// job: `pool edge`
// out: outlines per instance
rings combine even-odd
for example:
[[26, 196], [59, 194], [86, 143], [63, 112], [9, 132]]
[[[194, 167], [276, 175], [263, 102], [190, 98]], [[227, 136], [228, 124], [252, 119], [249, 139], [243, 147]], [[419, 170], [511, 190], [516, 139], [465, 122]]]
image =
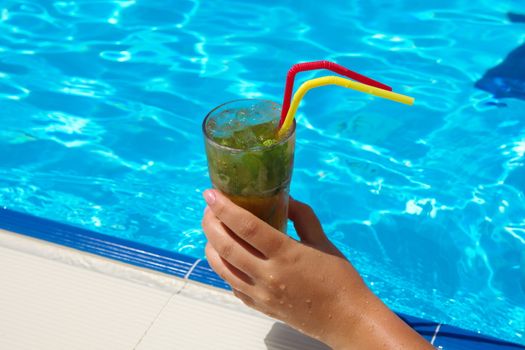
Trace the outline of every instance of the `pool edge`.
[[[205, 260], [200, 259], [103, 234], [31, 215], [10, 210], [6, 208], [0, 208], [0, 229], [12, 232], [59, 245], [100, 256], [134, 266], [163, 273], [229, 291], [229, 286], [213, 271]], [[408, 315], [397, 314], [407, 323], [436, 347], [446, 349], [463, 349], [463, 347], [472, 348], [468, 345], [483, 346], [483, 349], [525, 349], [525, 346], [513, 343], [459, 328], [426, 320]]]

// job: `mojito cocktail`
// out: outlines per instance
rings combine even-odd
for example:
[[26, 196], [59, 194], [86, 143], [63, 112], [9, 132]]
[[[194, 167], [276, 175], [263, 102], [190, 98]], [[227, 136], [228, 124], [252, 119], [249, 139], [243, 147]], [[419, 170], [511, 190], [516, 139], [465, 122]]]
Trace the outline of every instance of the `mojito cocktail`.
[[214, 109], [208, 114], [203, 123], [203, 129], [210, 176], [213, 186], [222, 192], [238, 205], [244, 208], [282, 232], [286, 232], [290, 180], [292, 175], [295, 138], [295, 123], [286, 135], [276, 140], [276, 131], [278, 127], [281, 110], [280, 105], [271, 101], [246, 99], [229, 102]]

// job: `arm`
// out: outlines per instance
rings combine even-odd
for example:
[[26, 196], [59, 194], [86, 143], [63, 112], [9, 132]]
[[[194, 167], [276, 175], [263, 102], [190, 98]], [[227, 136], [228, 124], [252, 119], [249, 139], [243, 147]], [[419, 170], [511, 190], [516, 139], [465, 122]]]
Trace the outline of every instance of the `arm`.
[[380, 350], [384, 349], [425, 350], [434, 348], [388, 309], [367, 287], [355, 269], [326, 237], [314, 212], [306, 205], [291, 199], [289, 213], [302, 242], [298, 242], [274, 229], [250, 213], [234, 204], [216, 190], [209, 190], [204, 193], [207, 204], [202, 225], [208, 240], [206, 255], [212, 268], [231, 285], [235, 295], [249, 306], [286, 323], [302, 332], [318, 339], [336, 349]]

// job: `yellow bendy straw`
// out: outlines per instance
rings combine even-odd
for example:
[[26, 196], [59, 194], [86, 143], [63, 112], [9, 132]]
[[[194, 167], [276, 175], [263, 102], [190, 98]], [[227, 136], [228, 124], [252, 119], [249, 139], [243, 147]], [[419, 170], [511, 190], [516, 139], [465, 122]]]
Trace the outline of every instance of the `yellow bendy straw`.
[[322, 86], [331, 85], [336, 85], [384, 98], [397, 102], [409, 105], [414, 104], [414, 98], [382, 89], [347, 79], [336, 76], [327, 76], [325, 77], [317, 78], [307, 81], [300, 86], [294, 95], [289, 109], [284, 122], [277, 134], [277, 140], [288, 133], [287, 132], [291, 126], [299, 104], [303, 97], [310, 89]]

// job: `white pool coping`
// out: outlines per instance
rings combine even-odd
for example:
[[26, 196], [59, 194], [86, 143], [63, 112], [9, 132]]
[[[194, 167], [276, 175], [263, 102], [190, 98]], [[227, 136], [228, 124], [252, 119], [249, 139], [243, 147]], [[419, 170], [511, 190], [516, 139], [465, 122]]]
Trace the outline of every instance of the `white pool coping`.
[[6, 231], [0, 230], [0, 349], [13, 350], [103, 350], [169, 350], [273, 349], [329, 349], [324, 345], [303, 335], [281, 323], [246, 307], [229, 292], [192, 281], [187, 278], [179, 278], [115, 261], [62, 246]]

